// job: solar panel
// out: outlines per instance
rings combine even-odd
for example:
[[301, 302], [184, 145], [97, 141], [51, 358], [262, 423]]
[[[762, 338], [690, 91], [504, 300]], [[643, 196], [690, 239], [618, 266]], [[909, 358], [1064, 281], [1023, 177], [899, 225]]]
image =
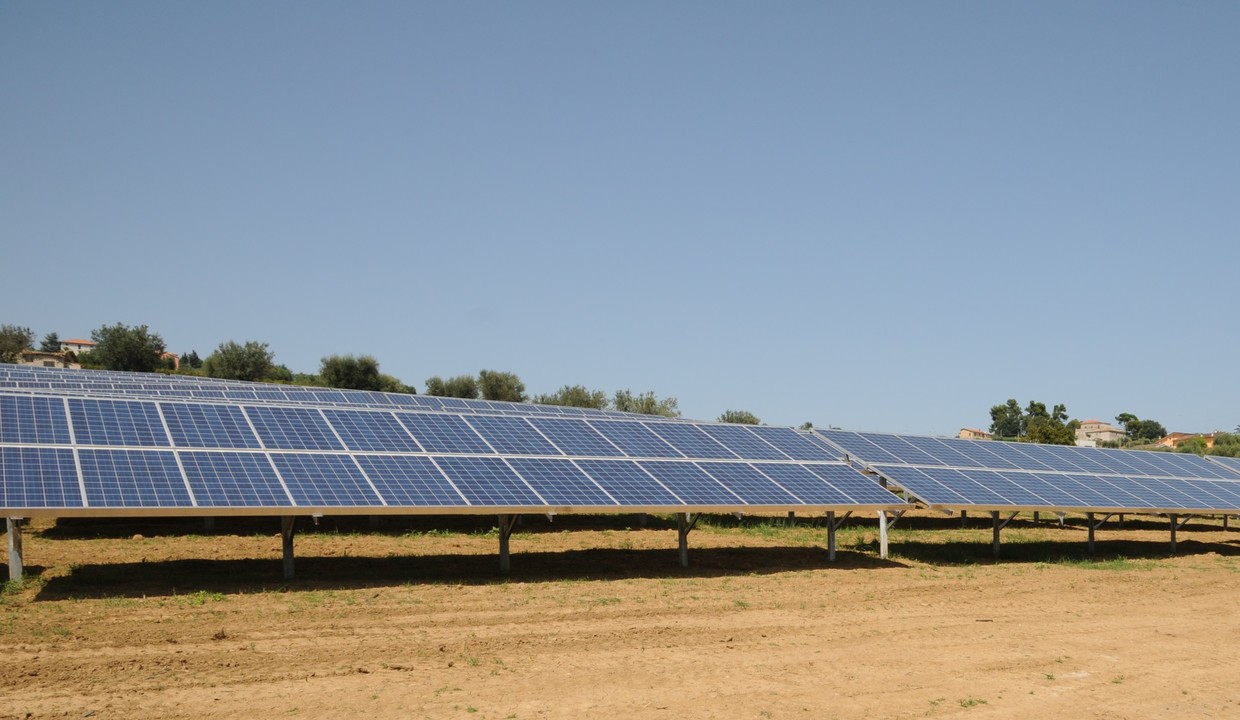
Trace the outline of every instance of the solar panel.
[[0, 447], [0, 500], [6, 508], [47, 508], [82, 507], [82, 500], [77, 471], [71, 450], [60, 448]]
[[592, 427], [627, 454], [634, 457], [683, 457], [677, 450], [641, 423], [615, 420], [592, 420], [588, 421]]
[[723, 446], [698, 428], [688, 424], [672, 423], [651, 423], [648, 428], [686, 457], [694, 458], [737, 459], [737, 455]]
[[174, 444], [179, 447], [216, 448], [260, 448], [259, 442], [239, 406], [194, 404], [170, 402], [161, 405]]
[[548, 417], [530, 417], [529, 422], [557, 446], [567, 454], [572, 456], [593, 457], [624, 456], [623, 452], [583, 420], [579, 419]]
[[254, 453], [234, 453], [217, 451], [181, 452], [180, 457], [186, 478], [200, 506], [217, 507], [285, 507], [291, 504], [290, 496], [283, 488], [266, 455]]
[[484, 415], [473, 415], [465, 420], [497, 452], [503, 454], [557, 455], [563, 454], [544, 437], [528, 422], [524, 418]]
[[271, 449], [306, 450], [344, 450], [343, 446], [318, 410], [311, 409], [262, 406], [245, 407], [245, 411], [265, 447]]
[[58, 398], [12, 395], [0, 395], [0, 442], [11, 443], [46, 444], [66, 444], [70, 443], [67, 417], [63, 400]]
[[823, 442], [815, 436], [785, 427], [769, 426], [753, 426], [746, 428], [761, 439], [792, 459], [802, 461], [828, 461], [837, 462], [843, 459], [839, 451]]
[[837, 506], [855, 504], [848, 495], [831, 485], [805, 467], [795, 464], [753, 463], [754, 467], [806, 504]]
[[92, 507], [137, 508], [163, 508], [192, 507], [193, 503], [172, 451], [81, 449], [79, 453], [83, 480], [88, 505]]
[[458, 415], [419, 413], [402, 413], [395, 414], [397, 418], [422, 447], [429, 452], [494, 454], [494, 452], [478, 434]]
[[716, 479], [692, 463], [668, 461], [643, 461], [638, 464], [656, 478], [687, 505], [708, 506], [729, 506], [743, 503], [740, 498], [719, 483]]
[[741, 458], [765, 460], [786, 460], [791, 458], [766, 442], [748, 426], [732, 424], [701, 425], [702, 430]]
[[348, 449], [358, 451], [412, 452], [420, 452], [421, 448], [390, 412], [384, 412], [325, 409], [324, 414], [344, 442]]
[[300, 506], [319, 507], [340, 507], [381, 506], [383, 503], [349, 456], [336, 454], [272, 453], [271, 457], [296, 504]]
[[555, 505], [590, 507], [595, 506], [615, 506], [617, 502], [609, 496], [570, 460], [546, 458], [514, 458], [507, 461], [546, 502]]
[[800, 500], [749, 464], [744, 463], [700, 462], [699, 466], [738, 496], [746, 503], [752, 505], [767, 505], [782, 506], [798, 504]]
[[360, 455], [358, 460], [379, 493], [391, 505], [424, 507], [466, 506], [467, 502], [428, 458], [415, 456], [387, 455]]
[[77, 443], [87, 445], [116, 446], [166, 446], [170, 444], [154, 403], [71, 398], [69, 404], [74, 435]]
[[880, 505], [890, 503], [893, 497], [892, 493], [880, 485], [875, 477], [865, 475], [848, 465], [838, 462], [831, 463], [804, 463], [803, 466], [856, 503], [874, 505]]
[[541, 506], [546, 505], [502, 459], [491, 457], [448, 457], [435, 458], [435, 462], [461, 493], [474, 505], [509, 507]]
[[577, 465], [621, 505], [644, 507], [683, 505], [682, 501], [631, 460], [585, 460], [575, 461]]

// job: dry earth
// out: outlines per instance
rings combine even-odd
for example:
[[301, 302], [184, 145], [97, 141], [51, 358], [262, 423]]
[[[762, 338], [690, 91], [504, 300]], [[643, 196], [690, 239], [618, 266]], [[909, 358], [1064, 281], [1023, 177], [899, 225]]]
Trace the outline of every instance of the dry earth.
[[1240, 612], [1240, 533], [1205, 521], [1182, 529], [1178, 554], [1170, 555], [1165, 520], [1101, 529], [1098, 561], [1085, 560], [1084, 527], [1016, 522], [1004, 532], [1004, 561], [991, 561], [989, 526], [928, 518], [904, 518], [892, 532], [892, 560], [880, 561], [874, 552], [875, 522], [860, 522], [842, 531], [840, 561], [827, 564], [823, 528], [717, 521], [691, 534], [691, 568], [675, 564], [675, 530], [663, 519], [642, 528], [633, 518], [528, 518], [513, 538], [512, 578], [497, 578], [496, 539], [485, 520], [390, 520], [371, 533], [364, 519], [342, 520], [297, 536], [298, 580], [281, 582], [276, 521], [223, 521], [206, 533], [200, 521], [35, 524], [24, 537], [31, 580], [0, 599], [0, 718], [310, 717], [511, 718], [649, 717], [653, 718], [1240, 717]]

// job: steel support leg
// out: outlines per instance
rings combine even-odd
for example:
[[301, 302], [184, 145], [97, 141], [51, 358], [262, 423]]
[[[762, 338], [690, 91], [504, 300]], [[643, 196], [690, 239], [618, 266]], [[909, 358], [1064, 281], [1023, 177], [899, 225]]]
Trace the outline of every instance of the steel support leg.
[[836, 558], [836, 526], [833, 511], [828, 511], [826, 516], [828, 529], [828, 540], [827, 544], [828, 554], [828, 561], [833, 562]]
[[1001, 553], [1000, 536], [1002, 527], [998, 511], [991, 511], [992, 523], [993, 528], [992, 535], [993, 556], [998, 559]]
[[880, 558], [885, 560], [889, 558], [888, 519], [886, 511], [881, 510], [877, 511], [879, 523], [880, 545]]
[[510, 558], [510, 538], [517, 516], [509, 515], [499, 515], [499, 540], [500, 562], [500, 572], [504, 575], [508, 575], [511, 569]]
[[17, 582], [22, 580], [24, 576], [24, 562], [21, 527], [23, 521], [22, 518], [6, 518], [8, 560], [9, 580]]
[[1174, 514], [1169, 516], [1171, 528], [1170, 535], [1170, 548], [1172, 553], [1176, 553], [1178, 521], [1178, 516]]
[[688, 513], [677, 513], [678, 537], [678, 547], [679, 565], [683, 568], [689, 567], [688, 554], [687, 537], [691, 527]]
[[1086, 514], [1088, 530], [1088, 553], [1092, 556], [1095, 552], [1095, 534], [1094, 513], [1088, 511]]
[[281, 516], [281, 526], [283, 561], [283, 576], [285, 580], [292, 580], [294, 577], [294, 552], [295, 516]]

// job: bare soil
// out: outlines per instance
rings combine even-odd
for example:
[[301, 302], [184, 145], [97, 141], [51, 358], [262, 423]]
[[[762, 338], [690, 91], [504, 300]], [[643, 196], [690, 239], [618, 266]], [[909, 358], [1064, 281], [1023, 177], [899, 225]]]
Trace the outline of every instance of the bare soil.
[[1004, 531], [1004, 560], [992, 560], [988, 520], [902, 518], [891, 534], [892, 560], [877, 559], [875, 521], [860, 521], [841, 531], [839, 561], [827, 563], [824, 528], [716, 518], [690, 535], [691, 568], [677, 566], [675, 527], [663, 518], [642, 527], [635, 518], [527, 518], [513, 538], [512, 575], [497, 576], [497, 538], [485, 519], [391, 519], [372, 530], [364, 518], [326, 521], [297, 535], [297, 581], [281, 581], [278, 521], [222, 520], [209, 532], [200, 521], [38, 522], [24, 534], [29, 581], [0, 596], [0, 718], [374, 717], [383, 718], [770, 718], [1075, 717], [1115, 718], [1240, 717], [1240, 530], [1225, 531], [1216, 520], [1189, 523], [1171, 555], [1167, 522], [1148, 519], [1100, 529], [1098, 555], [1088, 560], [1085, 525], [1015, 522]]

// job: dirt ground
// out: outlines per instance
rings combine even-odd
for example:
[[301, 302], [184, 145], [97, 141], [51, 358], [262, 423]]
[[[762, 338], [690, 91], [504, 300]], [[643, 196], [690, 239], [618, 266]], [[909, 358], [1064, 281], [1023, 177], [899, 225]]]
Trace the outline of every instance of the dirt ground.
[[1004, 531], [1004, 560], [992, 561], [989, 522], [925, 517], [902, 519], [892, 531], [892, 559], [877, 559], [875, 521], [859, 521], [840, 531], [840, 559], [827, 563], [823, 527], [712, 518], [690, 535], [691, 568], [676, 565], [676, 531], [667, 519], [527, 518], [512, 539], [512, 575], [497, 576], [497, 538], [487, 519], [388, 519], [372, 530], [364, 518], [331, 521], [297, 535], [297, 581], [281, 581], [278, 520], [222, 520], [208, 533], [200, 521], [40, 522], [25, 531], [27, 583], [8, 586], [0, 602], [0, 718], [350, 717], [407, 718], [651, 718], [1240, 717], [1240, 533], [1208, 520], [1181, 529], [1177, 554], [1171, 555], [1167, 522], [1153, 519], [1103, 527], [1095, 560], [1086, 556], [1085, 527], [1018, 520]]

